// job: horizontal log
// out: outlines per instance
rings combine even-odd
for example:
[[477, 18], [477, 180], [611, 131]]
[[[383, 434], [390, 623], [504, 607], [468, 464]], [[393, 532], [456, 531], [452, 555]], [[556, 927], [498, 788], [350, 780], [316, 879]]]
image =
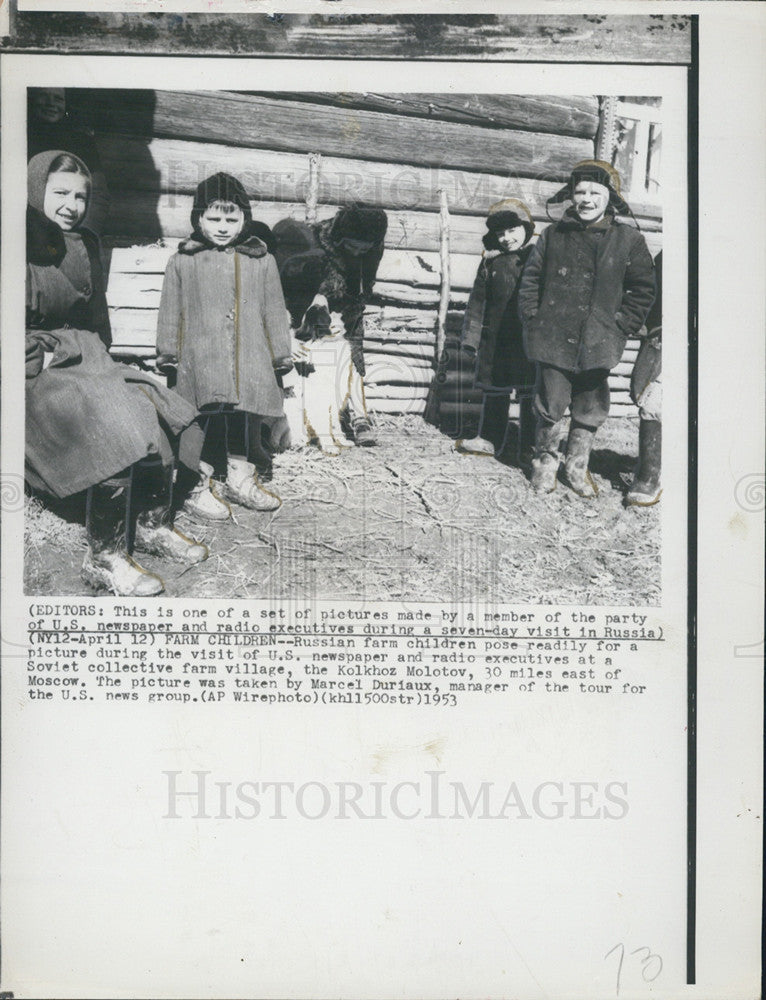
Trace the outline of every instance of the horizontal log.
[[184, 53], [197, 57], [208, 53], [231, 56], [265, 55], [360, 59], [510, 60], [517, 62], [689, 63], [691, 59], [690, 16], [615, 15], [599, 19], [587, 14], [519, 14], [477, 13], [475, 6], [469, 15], [447, 12], [401, 16], [401, 12], [360, 16], [288, 13], [276, 18], [265, 13], [184, 13], [180, 18], [135, 11], [129, 15], [91, 10], [87, 14], [14, 12], [9, 43], [11, 48], [72, 52]]
[[284, 100], [295, 100], [372, 111], [380, 111], [419, 118], [443, 120], [487, 127], [519, 129], [594, 139], [597, 133], [599, 121], [598, 98], [584, 96], [574, 97], [554, 95], [526, 95], [397, 93], [393, 94], [318, 92], [256, 92], [249, 92]]
[[388, 399], [377, 399], [375, 400], [368, 400], [368, 410], [374, 413], [384, 413], [392, 415], [404, 415], [409, 414], [418, 415], [422, 415], [425, 410], [426, 403], [425, 399], [410, 400]]
[[373, 382], [368, 385], [365, 379], [365, 399], [369, 402], [379, 399], [426, 399], [429, 390], [427, 386], [376, 386]]
[[[192, 196], [169, 194], [153, 195], [147, 192], [124, 192], [119, 190], [113, 193], [105, 235], [111, 244], [130, 242], [145, 244], [161, 239], [178, 239], [189, 235], [191, 210], [193, 201]], [[389, 248], [433, 252], [438, 252], [440, 243], [439, 216], [431, 212], [409, 211], [392, 211], [388, 213], [388, 228], [384, 244]], [[450, 218], [450, 247], [453, 254], [478, 254], [482, 248], [482, 238], [486, 231], [484, 216], [455, 215]], [[291, 202], [252, 202], [254, 217], [272, 227], [285, 217], [305, 221], [305, 205]], [[337, 210], [336, 206], [318, 205], [318, 219], [331, 218]], [[538, 225], [538, 233], [544, 229], [545, 225]], [[651, 234], [643, 231], [648, 242]], [[640, 220], [643, 229], [645, 221]]]
[[[382, 257], [377, 274], [379, 280], [397, 282], [418, 287], [438, 288], [441, 280], [439, 255], [433, 252], [386, 249]], [[127, 248], [113, 248], [110, 261], [110, 277], [113, 281], [116, 274], [164, 274], [167, 263], [177, 247], [177, 241], [173, 240], [169, 245], [161, 247], [149, 247], [142, 250]], [[472, 287], [480, 258], [476, 255], [451, 254], [450, 266], [452, 287], [465, 290]]]
[[[544, 175], [551, 180], [564, 180], [574, 162], [594, 156], [592, 139], [524, 131], [486, 129], [477, 126], [437, 120], [410, 119], [402, 115], [326, 106], [319, 109], [314, 104], [224, 91], [215, 92], [151, 91], [151, 131], [147, 134], [147, 99], [137, 91], [126, 91], [120, 106], [111, 108], [111, 131], [147, 138], [159, 136], [294, 152], [317, 152], [322, 154], [398, 163], [517, 174], [532, 177]], [[100, 100], [97, 90], [93, 101]]]
[[[117, 309], [123, 308], [158, 309], [164, 275], [155, 273], [145, 274], [117, 274], [110, 277], [107, 295], [110, 306]], [[374, 287], [373, 300], [380, 302], [415, 303], [432, 306], [438, 301], [438, 289], [413, 287], [399, 282], [377, 280]], [[467, 291], [453, 290], [450, 298], [453, 303], [465, 303], [468, 296]]]
[[[148, 141], [118, 134], [99, 133], [96, 140], [111, 189], [191, 196], [202, 179], [221, 170], [237, 175], [254, 201], [305, 202], [309, 175], [307, 154], [155, 137]], [[498, 174], [449, 169], [441, 165], [426, 167], [329, 156], [322, 156], [317, 196], [320, 204], [341, 205], [362, 201], [389, 210], [439, 211], [439, 189], [445, 189], [451, 214], [483, 214], [496, 201], [510, 197], [522, 200], [536, 219], [545, 220], [545, 201], [561, 187], [558, 182], [515, 176], [506, 171]]]
[[416, 354], [399, 353], [392, 350], [383, 352], [378, 345], [374, 347], [370, 346], [369, 342], [365, 342], [364, 349], [365, 358], [368, 365], [381, 365], [389, 363], [399, 365], [404, 369], [423, 369], [432, 370], [433, 349], [424, 348], [422, 353]]

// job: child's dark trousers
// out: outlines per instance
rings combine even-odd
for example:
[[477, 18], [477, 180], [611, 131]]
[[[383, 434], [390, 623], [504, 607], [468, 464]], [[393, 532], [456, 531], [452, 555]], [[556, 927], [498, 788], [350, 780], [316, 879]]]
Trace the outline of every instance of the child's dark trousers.
[[542, 423], [555, 424], [563, 418], [569, 406], [572, 421], [580, 426], [595, 430], [603, 424], [609, 412], [610, 394], [608, 382], [608, 369], [595, 369], [577, 373], [568, 372], [546, 364], [538, 364], [534, 407]]

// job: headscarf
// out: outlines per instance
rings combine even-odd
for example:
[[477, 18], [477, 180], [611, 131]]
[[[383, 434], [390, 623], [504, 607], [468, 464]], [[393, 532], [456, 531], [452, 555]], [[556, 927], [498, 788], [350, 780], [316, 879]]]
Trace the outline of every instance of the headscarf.
[[44, 205], [47, 182], [51, 170], [51, 166], [59, 156], [70, 156], [77, 164], [80, 171], [91, 184], [91, 174], [84, 162], [77, 156], [62, 150], [48, 150], [33, 156], [28, 165], [27, 249], [27, 259], [28, 263], [59, 265], [66, 254], [64, 232], [54, 221], [47, 218], [44, 213]]

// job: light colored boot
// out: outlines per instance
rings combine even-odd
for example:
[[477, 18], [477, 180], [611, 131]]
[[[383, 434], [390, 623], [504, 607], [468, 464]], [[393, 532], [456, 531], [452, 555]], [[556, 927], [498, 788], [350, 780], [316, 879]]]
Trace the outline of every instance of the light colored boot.
[[263, 511], [272, 511], [278, 509], [283, 501], [274, 493], [259, 483], [255, 466], [242, 457], [238, 456], [229, 456], [227, 463], [227, 477], [224, 489], [225, 496], [229, 501], [254, 510]]
[[173, 466], [144, 469], [139, 483], [143, 487], [140, 493], [140, 500], [144, 508], [138, 515], [136, 522], [134, 545], [137, 550], [191, 564], [203, 562], [209, 555], [207, 547], [177, 530], [174, 525], [172, 498]]
[[128, 516], [129, 490], [127, 486], [100, 484], [88, 489], [86, 512], [86, 529], [88, 546], [81, 572], [84, 579], [92, 586], [105, 589], [118, 596], [137, 597], [156, 596], [164, 591], [164, 583], [160, 577], [144, 569], [131, 557], [127, 550], [126, 520]]
[[579, 496], [586, 499], [594, 499], [598, 494], [598, 488], [588, 469], [589, 460], [595, 436], [595, 430], [579, 426], [572, 426], [569, 433], [564, 471], [566, 484]]
[[495, 446], [488, 440], [480, 436], [477, 436], [471, 439], [457, 439], [455, 443], [455, 448], [459, 453], [490, 457], [494, 458], [496, 453]]
[[223, 522], [231, 518], [231, 510], [229, 505], [215, 490], [212, 479], [213, 469], [208, 463], [200, 462], [199, 479], [190, 491], [182, 507], [183, 511], [193, 517], [210, 522]]
[[535, 437], [535, 448], [532, 466], [531, 485], [536, 492], [543, 493], [553, 493], [556, 487], [560, 458], [558, 449], [561, 432], [561, 423], [551, 425], [538, 421]]

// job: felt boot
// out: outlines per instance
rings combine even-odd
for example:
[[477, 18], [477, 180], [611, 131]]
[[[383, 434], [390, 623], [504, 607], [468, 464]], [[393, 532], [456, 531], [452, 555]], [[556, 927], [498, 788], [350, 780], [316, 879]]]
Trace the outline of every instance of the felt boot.
[[164, 584], [161, 578], [144, 569], [129, 555], [127, 542], [128, 538], [127, 527], [130, 503], [130, 479], [108, 481], [89, 488], [86, 503], [86, 528], [88, 547], [81, 571], [84, 579], [93, 586], [104, 588], [118, 596], [140, 597], [157, 595], [163, 592]]
[[577, 425], [571, 425], [569, 434], [565, 459], [564, 470], [565, 482], [578, 496], [588, 499], [594, 499], [598, 494], [598, 489], [588, 469], [589, 460], [595, 436], [595, 430]]
[[662, 426], [660, 421], [641, 419], [639, 427], [639, 455], [633, 481], [625, 498], [625, 506], [652, 506], [659, 501], [662, 491], [660, 484], [661, 468], [661, 448]]
[[373, 426], [368, 417], [364, 416], [361, 416], [352, 418], [351, 425], [352, 436], [357, 446], [366, 447], [377, 445], [377, 435]]
[[183, 467], [179, 468], [179, 480], [176, 491], [179, 505], [184, 512], [195, 518], [210, 522], [223, 522], [231, 518], [231, 510], [228, 503], [216, 492], [212, 482], [213, 467], [201, 461], [198, 476], [188, 473]]
[[517, 451], [517, 462], [520, 467], [525, 467], [529, 465], [534, 454], [536, 422], [533, 407], [533, 395], [523, 393], [519, 398], [519, 427]]
[[136, 519], [134, 546], [137, 550], [191, 564], [203, 562], [209, 555], [207, 547], [179, 531], [174, 525], [174, 512], [172, 502], [173, 466], [161, 466], [142, 469], [140, 465], [136, 476], [136, 498], [142, 509]]
[[224, 495], [229, 501], [254, 510], [263, 511], [274, 511], [281, 505], [281, 499], [274, 493], [268, 490], [259, 483], [255, 467], [242, 456], [229, 456], [227, 463], [227, 477], [224, 487]]
[[547, 424], [538, 420], [535, 436], [535, 447], [532, 465], [531, 484], [534, 490], [541, 493], [551, 493], [555, 490], [560, 459], [558, 447], [561, 434], [561, 423]]

